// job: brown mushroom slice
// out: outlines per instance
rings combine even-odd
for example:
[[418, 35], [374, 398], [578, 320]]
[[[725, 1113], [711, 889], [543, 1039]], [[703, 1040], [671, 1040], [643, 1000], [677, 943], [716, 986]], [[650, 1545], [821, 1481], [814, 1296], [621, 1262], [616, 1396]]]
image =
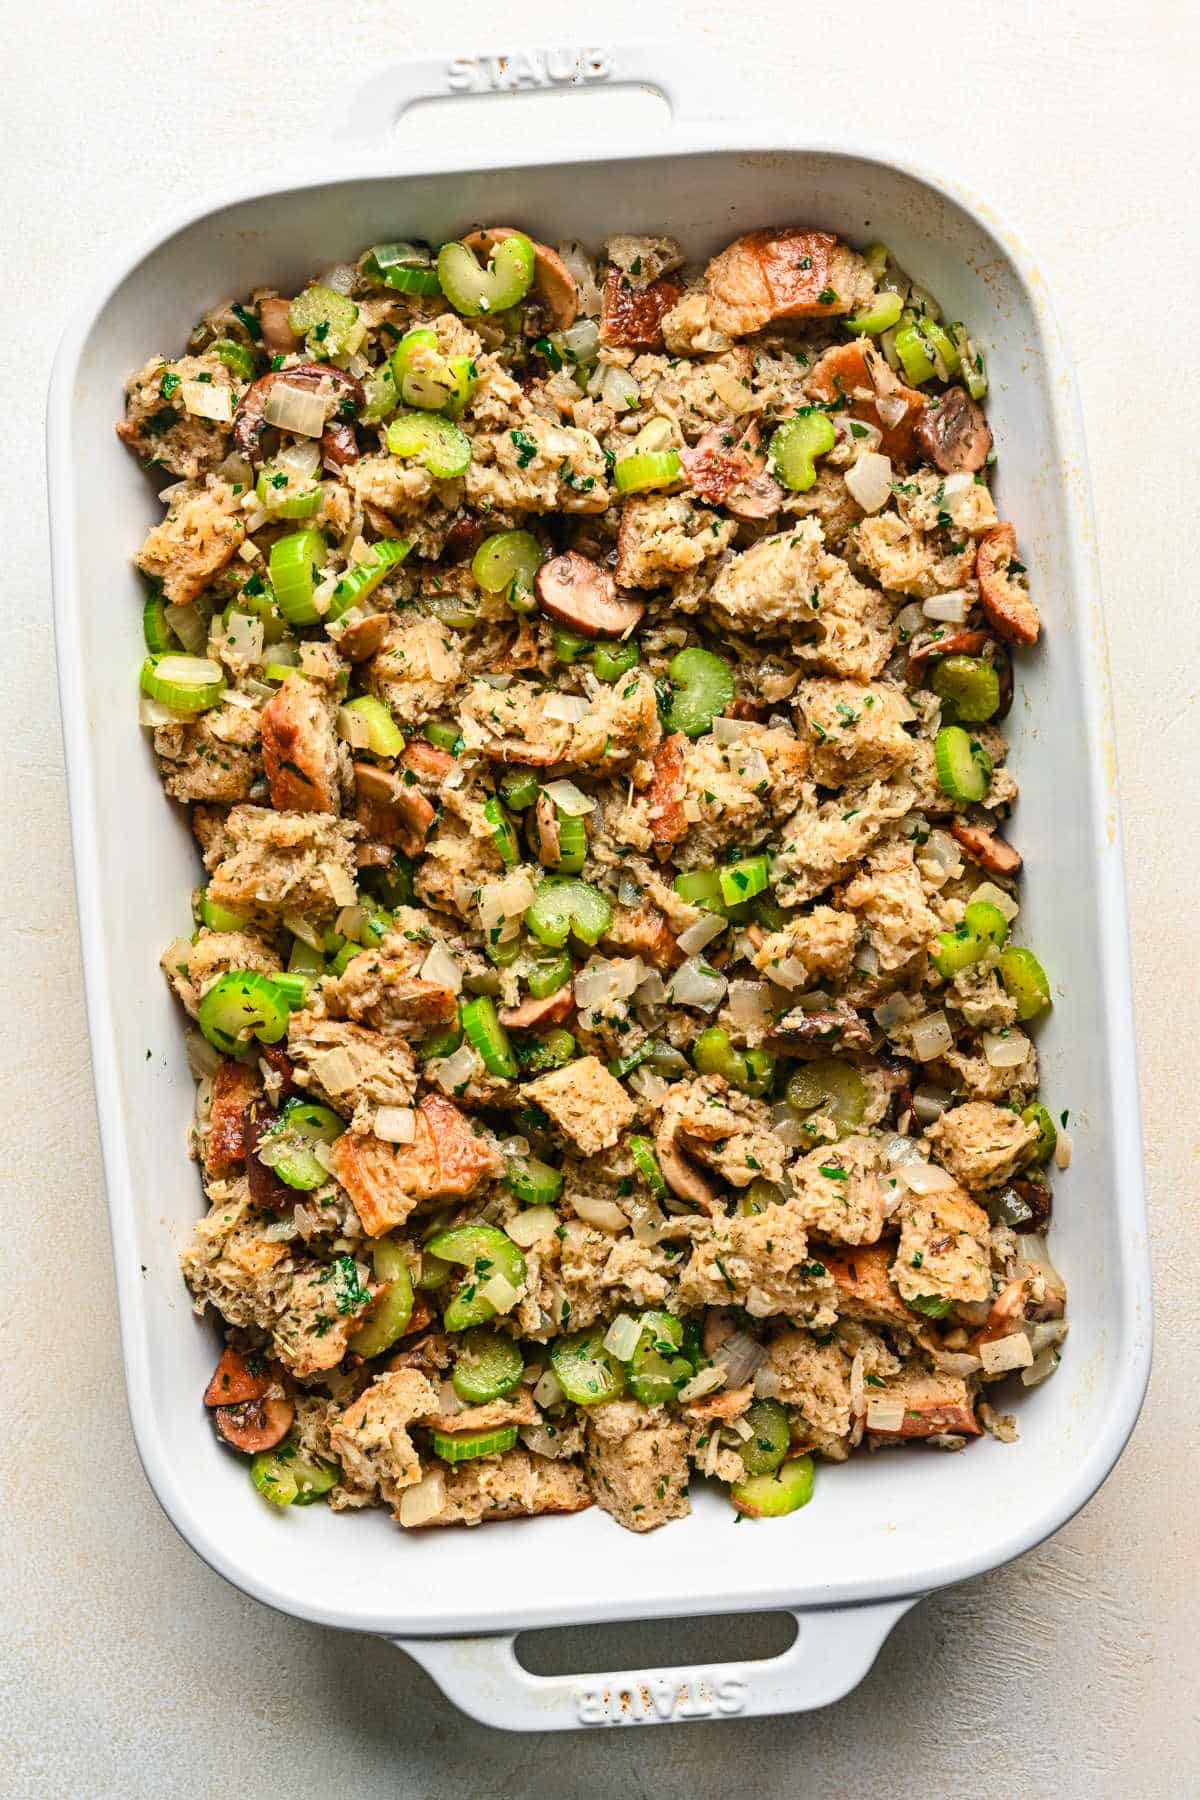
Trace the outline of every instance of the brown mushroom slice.
[[[569, 269], [558, 253], [545, 244], [530, 238], [535, 253], [535, 269], [533, 290], [544, 306], [554, 329], [565, 330], [573, 324], [578, 314], [578, 287]], [[468, 234], [462, 242], [478, 256], [489, 259], [498, 243], [509, 237], [520, 234], [513, 228], [480, 228]]]
[[362, 662], [378, 652], [394, 616], [383, 612], [371, 614], [345, 627], [337, 640], [337, 648], [353, 662]]
[[907, 675], [911, 685], [923, 679], [929, 662], [945, 656], [962, 655], [977, 657], [984, 655], [990, 640], [989, 634], [980, 630], [960, 630], [933, 637], [909, 649]]
[[240, 1405], [265, 1398], [270, 1391], [271, 1378], [262, 1359], [256, 1356], [252, 1361], [234, 1349], [227, 1347], [220, 1358], [204, 1394], [204, 1406], [211, 1408]]
[[359, 459], [359, 448], [353, 425], [346, 420], [332, 420], [321, 437], [321, 443], [324, 465], [334, 471], [351, 465]]
[[[234, 416], [232, 434], [235, 449], [253, 463], [261, 460], [261, 439], [266, 428], [265, 407], [272, 388], [281, 381], [291, 387], [319, 391], [324, 383], [330, 383], [333, 390], [339, 390], [359, 409], [365, 402], [365, 391], [357, 378], [331, 365], [302, 364], [291, 368], [271, 371], [260, 377], [245, 390]], [[332, 427], [328, 426], [321, 440], [322, 453], [328, 455]], [[339, 427], [345, 421], [333, 421], [333, 427]]]
[[436, 809], [417, 786], [406, 784], [389, 771], [362, 761], [353, 763], [355, 783], [355, 815], [370, 839], [396, 844], [406, 855], [414, 857], [420, 854], [436, 816]]
[[295, 1408], [292, 1400], [280, 1395], [272, 1395], [235, 1406], [220, 1406], [215, 1409], [214, 1418], [220, 1436], [235, 1449], [246, 1454], [255, 1454], [275, 1448], [286, 1436], [294, 1422]]
[[1016, 534], [1014, 524], [1004, 521], [987, 531], [979, 540], [976, 557], [976, 571], [982, 606], [992, 628], [1008, 642], [1031, 645], [1037, 641], [1040, 629], [1040, 616], [1026, 589], [1015, 579], [1011, 567], [1016, 559]]
[[574, 1004], [572, 985], [568, 984], [543, 999], [529, 998], [517, 1006], [502, 1008], [499, 1013], [500, 1022], [508, 1029], [518, 1031], [534, 1029], [540, 1026], [560, 1024], [570, 1013]]
[[717, 1204], [718, 1190], [714, 1182], [704, 1175], [699, 1168], [684, 1155], [677, 1142], [679, 1120], [669, 1113], [660, 1126], [655, 1141], [655, 1151], [662, 1174], [672, 1193], [678, 1198], [703, 1211], [712, 1211]]
[[297, 352], [301, 348], [303, 340], [291, 328], [289, 318], [291, 301], [284, 297], [268, 297], [260, 300], [258, 310], [264, 347], [274, 354], [289, 354]]
[[556, 807], [550, 796], [544, 792], [539, 795], [535, 810], [535, 825], [539, 861], [546, 867], [552, 868], [558, 865], [561, 854], [561, 836]]
[[992, 434], [981, 410], [962, 387], [949, 388], [943, 395], [940, 404], [926, 407], [915, 430], [916, 440], [942, 473], [963, 471], [973, 473], [983, 467], [992, 448]]
[[1023, 866], [1023, 859], [1020, 853], [997, 833], [986, 827], [956, 819], [950, 825], [951, 834], [973, 862], [994, 874], [1006, 876], [1015, 876]]
[[534, 578], [535, 595], [543, 612], [553, 620], [588, 638], [621, 637], [636, 627], [645, 612], [644, 602], [619, 594], [612, 574], [598, 564], [574, 551], [569, 551], [542, 563]]
[[871, 1030], [849, 1005], [839, 1005], [826, 1009], [807, 1011], [797, 1007], [783, 1017], [774, 1028], [771, 1039], [784, 1043], [818, 1043], [832, 1046], [867, 1045], [871, 1040]]

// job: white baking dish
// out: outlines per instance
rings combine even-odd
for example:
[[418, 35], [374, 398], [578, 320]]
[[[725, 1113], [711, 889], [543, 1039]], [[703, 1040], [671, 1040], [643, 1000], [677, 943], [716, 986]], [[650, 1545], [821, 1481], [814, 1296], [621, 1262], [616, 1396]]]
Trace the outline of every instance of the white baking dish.
[[[777, 124], [696, 122], [722, 83], [675, 45], [656, 64], [629, 50], [508, 63], [432, 59], [390, 72], [360, 96], [350, 116], [382, 137], [330, 177], [327, 151], [320, 175], [186, 213], [97, 291], [63, 342], [53, 377], [48, 431], [57, 639], [89, 1016], [132, 1421], [148, 1478], [171, 1520], [201, 1556], [244, 1591], [297, 1617], [401, 1640], [464, 1709], [494, 1725], [527, 1728], [792, 1710], [828, 1703], [860, 1680], [894, 1621], [926, 1591], [1001, 1564], [1056, 1530], [1103, 1482], [1133, 1426], [1148, 1375], [1151, 1323], [1119, 834], [1089, 493], [1070, 368], [1037, 271], [979, 201], [900, 164], [847, 149], [810, 145]], [[671, 229], [699, 257], [765, 221], [797, 221], [884, 240], [988, 348], [1002, 516], [1014, 518], [1047, 624], [1043, 648], [1020, 660], [1012, 761], [1024, 787], [1014, 830], [1029, 868], [1023, 927], [1052, 973], [1058, 1004], [1039, 1034], [1049, 1105], [1070, 1108], [1076, 1158], [1058, 1186], [1053, 1248], [1071, 1288], [1072, 1333], [1060, 1374], [1021, 1400], [1019, 1446], [983, 1441], [957, 1457], [905, 1452], [821, 1468], [814, 1503], [790, 1520], [734, 1530], [725, 1498], [700, 1492], [691, 1519], [641, 1539], [626, 1534], [603, 1513], [404, 1536], [383, 1514], [276, 1513], [256, 1500], [240, 1464], [217, 1449], [198, 1399], [214, 1360], [213, 1332], [193, 1318], [175, 1263], [202, 1202], [183, 1144], [192, 1098], [178, 1015], [156, 967], [160, 947], [188, 925], [187, 896], [199, 867], [183, 818], [171, 815], [136, 719], [134, 672], [141, 654], [139, 590], [129, 556], [158, 510], [147, 483], [112, 433], [125, 375], [152, 351], [180, 345], [202, 306], [268, 278], [285, 290], [312, 270], [383, 236], [446, 237], [479, 220], [522, 222], [543, 238], [600, 240], [608, 229]], [[478, 150], [446, 157], [432, 131], [396, 174], [386, 138], [397, 115], [422, 94], [570, 77], [593, 85], [644, 80], [669, 96], [676, 116], [666, 143], [567, 149], [548, 162], [545, 130], [497, 168]], [[515, 1662], [512, 1632], [544, 1625], [784, 1608], [800, 1615], [796, 1644], [771, 1662], [703, 1668], [542, 1680]], [[574, 109], [560, 104], [543, 115], [558, 130]]]

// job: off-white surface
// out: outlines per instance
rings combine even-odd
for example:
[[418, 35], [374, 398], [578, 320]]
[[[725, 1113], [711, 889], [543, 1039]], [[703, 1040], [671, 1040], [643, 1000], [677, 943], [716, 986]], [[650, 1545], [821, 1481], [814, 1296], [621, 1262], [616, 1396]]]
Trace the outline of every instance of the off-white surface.
[[[1101, 5], [967, 0], [934, 13], [866, 0], [851, 8], [669, 6], [656, 15], [620, 0], [598, 12], [609, 38], [670, 27], [702, 31], [761, 72], [762, 107], [822, 126], [854, 122], [987, 195], [1037, 252], [1078, 361], [1097, 501], [1127, 837], [1159, 1327], [1157, 1368], [1142, 1423], [1118, 1471], [1082, 1516], [1020, 1564], [923, 1604], [900, 1625], [865, 1685], [838, 1709], [806, 1718], [538, 1741], [494, 1735], [461, 1719], [417, 1670], [375, 1641], [338, 1637], [273, 1616], [224, 1586], [176, 1539], [144, 1487], [125, 1418], [83, 1018], [47, 607], [40, 431], [45, 372], [76, 271], [88, 272], [186, 195], [271, 167], [391, 51], [564, 41], [564, 12], [546, 4], [418, 13], [362, 0], [291, 0], [283, 10], [237, 0], [74, 7], [56, 0], [37, 9], [4, 6], [7, 287], [1, 390], [21, 447], [4, 494], [7, 591], [3, 699], [3, 1201], [5, 1292], [2, 1626], [6, 1680], [0, 1683], [0, 1793], [129, 1797], [313, 1791], [372, 1797], [726, 1795], [738, 1770], [756, 1793], [885, 1796], [1054, 1792], [1068, 1800], [1200, 1793], [1200, 1728], [1195, 1703], [1195, 1282], [1198, 1237], [1195, 898], [1200, 875], [1197, 692], [1200, 616], [1193, 569], [1195, 445], [1200, 431], [1194, 372], [1196, 23], [1190, 0], [1102, 0]], [[702, 1635], [661, 1628], [574, 1638], [575, 1666], [629, 1666], [715, 1652]], [[431, 113], [417, 128], [454, 133], [453, 118]]]

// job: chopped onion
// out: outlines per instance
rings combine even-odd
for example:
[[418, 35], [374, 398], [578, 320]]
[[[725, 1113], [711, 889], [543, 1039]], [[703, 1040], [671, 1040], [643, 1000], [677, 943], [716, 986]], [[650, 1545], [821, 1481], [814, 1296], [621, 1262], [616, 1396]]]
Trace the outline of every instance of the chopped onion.
[[316, 477], [321, 467], [321, 451], [317, 444], [310, 441], [286, 445], [280, 449], [275, 459], [276, 468], [293, 477], [299, 482], [307, 482]]
[[357, 901], [357, 891], [353, 880], [341, 865], [330, 861], [319, 864], [319, 870], [324, 878], [334, 903], [340, 907], [354, 905]]
[[878, 451], [882, 441], [882, 432], [875, 424], [843, 414], [834, 415], [835, 431], [839, 439], [849, 444], [859, 460]]
[[739, 1031], [746, 1033], [769, 1026], [773, 1016], [770, 1004], [769, 988], [765, 982], [745, 979], [734, 979], [729, 985], [727, 998], [731, 1021]]
[[1038, 1385], [1056, 1372], [1060, 1364], [1060, 1358], [1055, 1350], [1048, 1349], [1034, 1359], [1021, 1373], [1021, 1380], [1024, 1386], [1031, 1387]]
[[919, 1195], [925, 1195], [953, 1190], [958, 1185], [952, 1176], [936, 1162], [922, 1160], [919, 1155], [911, 1161], [896, 1163], [896, 1171], [901, 1181], [910, 1191]]
[[644, 1065], [635, 1068], [628, 1076], [628, 1085], [635, 1094], [653, 1108], [657, 1108], [661, 1106], [669, 1090], [669, 1085], [662, 1076]]
[[358, 904], [342, 908], [335, 922], [335, 931], [342, 936], [357, 940], [358, 933], [366, 923], [369, 916], [366, 908]]
[[942, 494], [941, 501], [942, 507], [954, 517], [957, 504], [974, 489], [975, 481], [973, 474], [965, 470], [956, 470], [947, 475], [942, 484]]
[[1025, 1061], [1029, 1050], [1029, 1039], [1016, 1028], [999, 1032], [983, 1032], [981, 1040], [985, 1057], [990, 1067], [1001, 1069], [1020, 1067]]
[[713, 912], [703, 912], [697, 921], [678, 935], [677, 940], [679, 947], [686, 955], [691, 956], [704, 949], [706, 945], [726, 930], [729, 921], [724, 917]]
[[900, 1134], [893, 1133], [886, 1136], [881, 1140], [881, 1154], [891, 1168], [923, 1159], [920, 1147], [911, 1139]]
[[656, 1244], [661, 1242], [669, 1224], [655, 1201], [642, 1199], [635, 1196], [628, 1201], [628, 1210], [634, 1239], [641, 1244]]
[[868, 1430], [892, 1433], [899, 1431], [903, 1424], [905, 1410], [902, 1401], [879, 1397], [875, 1397], [868, 1402], [866, 1410], [866, 1425]]
[[[196, 1029], [188, 1029], [185, 1033], [185, 1045], [190, 1071], [195, 1079], [215, 1074], [223, 1059], [218, 1051]], [[191, 946], [187, 940], [179, 940], [186, 944], [190, 953]]]
[[939, 1009], [917, 1020], [911, 1027], [911, 1037], [912, 1053], [917, 1060], [927, 1062], [943, 1055], [953, 1046], [953, 1034], [943, 1011]]
[[552, 1237], [559, 1223], [559, 1216], [554, 1208], [547, 1205], [530, 1207], [521, 1211], [506, 1228], [507, 1235], [523, 1249]]
[[144, 727], [155, 728], [160, 726], [185, 725], [193, 722], [195, 715], [175, 710], [145, 694], [140, 694], [138, 706], [139, 723]]
[[229, 614], [228, 624], [221, 628], [221, 647], [252, 663], [262, 662], [264, 639], [264, 626], [262, 620], [235, 610]]
[[585, 794], [570, 780], [560, 779], [547, 784], [544, 791], [561, 811], [568, 816], [580, 817], [592, 812], [594, 805], [593, 798]]
[[335, 1098], [350, 1092], [358, 1086], [361, 1080], [361, 1071], [348, 1050], [341, 1045], [309, 1055], [310, 1071], [324, 1090]]
[[979, 884], [973, 891], [970, 897], [972, 902], [986, 902], [998, 908], [1010, 923], [1019, 913], [1019, 905], [1012, 895], [994, 883], [985, 881]]
[[518, 1301], [520, 1291], [501, 1273], [497, 1271], [477, 1289], [477, 1296], [493, 1306], [497, 1314], [505, 1314], [511, 1311]]
[[264, 416], [268, 424], [298, 435], [319, 438], [325, 429], [329, 396], [307, 388], [293, 387], [284, 380], [272, 386], [265, 403]]
[[[587, 315], [596, 315], [601, 309], [601, 294], [597, 283], [595, 265], [582, 243], [577, 240], [567, 240], [557, 244], [558, 253], [576, 282], [580, 313]], [[564, 340], [569, 339], [572, 332], [578, 332], [582, 323], [590, 323], [592, 320], [583, 320], [564, 333]]]
[[707, 1011], [715, 1009], [724, 997], [728, 985], [724, 977], [694, 959], [689, 958], [675, 973], [668, 988], [669, 997], [675, 1004], [694, 1007]]
[[579, 723], [585, 716], [588, 710], [589, 702], [582, 696], [555, 692], [546, 699], [543, 711], [546, 719], [573, 724]]
[[666, 986], [658, 972], [652, 969], [646, 971], [639, 980], [635, 993], [635, 1004], [640, 1007], [653, 1007], [665, 1002], [667, 993]]
[[313, 922], [302, 915], [287, 913], [281, 918], [284, 928], [311, 948], [324, 952], [324, 931]]
[[854, 957], [854, 967], [871, 977], [879, 974], [880, 967], [878, 953], [874, 946], [868, 941], [859, 946]]
[[624, 1313], [619, 1313], [613, 1319], [603, 1339], [603, 1347], [620, 1362], [626, 1362], [631, 1359], [640, 1341], [642, 1333], [641, 1322]]
[[1069, 1325], [1067, 1319], [1036, 1322], [1026, 1328], [1036, 1358], [1048, 1348], [1056, 1348], [1064, 1342], [1069, 1333]]
[[567, 1197], [574, 1212], [582, 1222], [598, 1230], [609, 1233], [620, 1233], [628, 1227], [628, 1217], [615, 1202], [588, 1195], [571, 1193]]
[[445, 1479], [442, 1469], [434, 1469], [420, 1480], [404, 1489], [400, 1496], [397, 1516], [401, 1525], [405, 1527], [418, 1527], [428, 1523], [440, 1514], [445, 1504]]
[[711, 736], [718, 744], [727, 744], [737, 742], [745, 738], [749, 732], [749, 721], [719, 715], [712, 720]]
[[408, 1144], [413, 1142], [415, 1137], [415, 1111], [410, 1107], [382, 1106], [376, 1109], [373, 1126], [374, 1135], [383, 1141], [395, 1144]]
[[347, 296], [352, 293], [359, 274], [355, 265], [347, 263], [333, 265], [318, 276], [318, 284]]
[[237, 689], [228, 689], [223, 696], [224, 703], [233, 707], [238, 710], [256, 712], [259, 708], [259, 702], [252, 696]]
[[444, 1093], [452, 1094], [467, 1086], [483, 1069], [482, 1061], [468, 1042], [464, 1042], [453, 1054], [430, 1063], [429, 1070], [435, 1080]]
[[246, 458], [234, 452], [225, 457], [216, 471], [220, 478], [231, 485], [246, 490], [253, 487], [255, 479], [253, 467]]
[[336, 728], [338, 737], [355, 749], [362, 749], [368, 747], [370, 739], [370, 725], [365, 715], [346, 706], [340, 706], [337, 711]]
[[773, 1134], [785, 1148], [812, 1148], [812, 1133], [805, 1129], [805, 1121], [786, 1101], [773, 1104], [771, 1111]]
[[962, 869], [962, 855], [960, 847], [952, 836], [939, 828], [934, 828], [930, 832], [927, 842], [922, 848], [921, 859], [932, 861], [948, 876]]
[[875, 405], [882, 424], [889, 429], [899, 424], [905, 416], [907, 409], [907, 402], [901, 394], [885, 394], [877, 397]]
[[229, 422], [233, 416], [233, 393], [229, 386], [195, 380], [185, 380], [179, 384], [179, 396], [187, 412], [193, 416], [221, 423]]
[[646, 972], [639, 958], [603, 958], [593, 956], [577, 973], [574, 979], [574, 999], [580, 1008], [593, 1011], [607, 1007], [613, 1003], [626, 1000], [633, 995]]
[[724, 1365], [726, 1384], [729, 1388], [738, 1388], [749, 1382], [766, 1359], [766, 1350], [758, 1340], [748, 1333], [739, 1331], [735, 1333], [714, 1352], [713, 1363]]
[[562, 334], [563, 346], [576, 363], [591, 363], [595, 361], [599, 348], [599, 328], [595, 320], [584, 318], [565, 330]]
[[564, 1392], [552, 1368], [548, 1367], [541, 1376], [534, 1387], [532, 1396], [535, 1403], [541, 1410], [546, 1410], [558, 1404], [564, 1396]]
[[1073, 1139], [1064, 1127], [1060, 1127], [1058, 1131], [1055, 1152], [1055, 1159], [1056, 1167], [1061, 1170], [1066, 1170], [1070, 1165], [1073, 1149]]
[[[478, 891], [478, 910], [481, 927], [491, 941], [498, 942], [519, 935], [521, 919], [533, 900], [535, 892], [534, 886], [528, 875], [517, 870], [503, 881], [487, 884]], [[493, 938], [495, 932], [500, 934]]]
[[456, 993], [461, 992], [463, 983], [461, 968], [442, 941], [434, 944], [421, 966], [420, 973], [421, 979]]
[[994, 1375], [1029, 1367], [1034, 1359], [1031, 1345], [1025, 1332], [1021, 1331], [999, 1339], [983, 1342], [980, 1346], [980, 1358], [985, 1374]]
[[790, 991], [806, 988], [811, 979], [811, 973], [808, 967], [797, 958], [790, 956], [771, 963], [769, 970], [770, 981]]
[[950, 590], [925, 600], [922, 605], [923, 614], [929, 620], [950, 623], [963, 623], [975, 598], [968, 589]]
[[933, 1357], [934, 1365], [938, 1371], [965, 1379], [978, 1373], [982, 1365], [979, 1357], [967, 1353], [951, 1352], [936, 1352]]
[[880, 1030], [889, 1033], [897, 1026], [904, 1023], [912, 1016], [915, 1009], [914, 1002], [906, 995], [899, 991], [889, 996], [877, 1007], [873, 1009], [872, 1016]]
[[209, 629], [208, 622], [202, 611], [194, 603], [183, 606], [168, 603], [164, 608], [164, 617], [167, 624], [179, 639], [188, 653], [196, 655], [203, 654], [207, 645]]
[[678, 1392], [677, 1398], [679, 1403], [685, 1404], [719, 1390], [726, 1385], [726, 1369], [724, 1365], [715, 1363], [698, 1371]]
[[[845, 485], [852, 497], [865, 512], [874, 513], [886, 504], [891, 495], [892, 465], [889, 457], [872, 451], [861, 455], [844, 476]], [[884, 402], [879, 402], [881, 415]]]
[[710, 366], [709, 381], [713, 392], [729, 409], [736, 417], [759, 409], [764, 405], [764, 396], [755, 393], [749, 384], [738, 377], [727, 366], [717, 363]]
[[952, 1097], [947, 1091], [932, 1084], [922, 1084], [913, 1091], [913, 1108], [917, 1121], [922, 1125], [932, 1124], [952, 1103]]
[[521, 1427], [519, 1437], [522, 1444], [531, 1454], [549, 1460], [554, 1460], [565, 1454], [564, 1447], [567, 1441], [563, 1432], [543, 1423]]

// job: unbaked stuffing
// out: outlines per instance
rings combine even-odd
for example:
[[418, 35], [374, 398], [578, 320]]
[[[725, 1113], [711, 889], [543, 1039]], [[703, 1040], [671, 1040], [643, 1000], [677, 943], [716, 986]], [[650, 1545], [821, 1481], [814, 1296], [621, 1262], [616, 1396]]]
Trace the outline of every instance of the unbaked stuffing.
[[187, 810], [198, 847], [191, 925], [163, 954], [198, 1084], [191, 1143], [209, 1206], [181, 1260], [196, 1308], [220, 1321], [225, 1347], [204, 1399], [218, 1434], [272, 1503], [386, 1507], [405, 1530], [600, 1507], [635, 1532], [686, 1516], [694, 1477], [724, 1484], [741, 1516], [781, 1516], [810, 1500], [816, 1463], [907, 1444], [951, 1450], [1016, 1432], [991, 1387], [1053, 1374], [1066, 1333], [1064, 1284], [1046, 1253], [1051, 1163], [1067, 1166], [1071, 1139], [1039, 1099], [1034, 1023], [1051, 1003], [1050, 982], [1021, 933], [1021, 854], [1005, 833], [1017, 794], [1003, 728], [1018, 662], [1041, 632], [1015, 525], [996, 511], [982, 352], [880, 244], [857, 250], [818, 230], [753, 230], [698, 266], [671, 237], [617, 234], [592, 249], [491, 226], [447, 245], [378, 244], [290, 296], [265, 286], [207, 312], [177, 356], [155, 355], [130, 379], [118, 435], [161, 484], [162, 512], [134, 559], [146, 582], [140, 710], [169, 796]]

